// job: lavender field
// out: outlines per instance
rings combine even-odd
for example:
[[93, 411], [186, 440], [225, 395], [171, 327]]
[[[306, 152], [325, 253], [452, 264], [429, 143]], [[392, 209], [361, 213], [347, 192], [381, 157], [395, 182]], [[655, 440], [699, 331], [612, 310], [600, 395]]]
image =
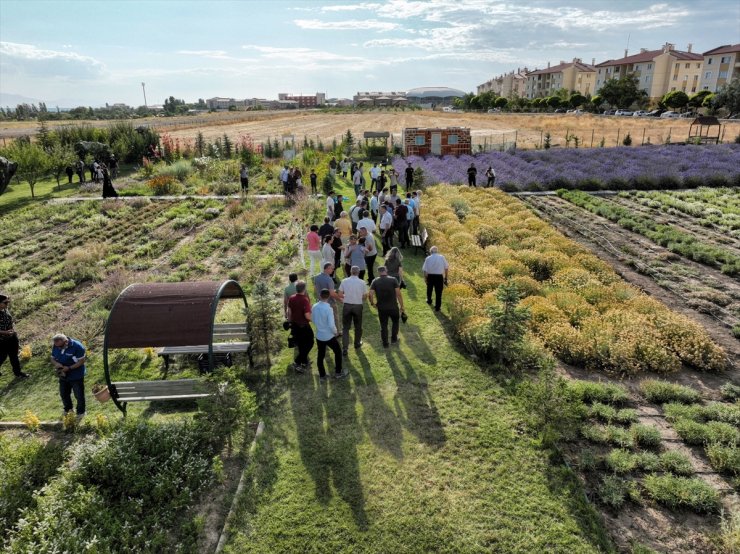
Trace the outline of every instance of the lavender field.
[[586, 190], [662, 189], [733, 185], [740, 186], [740, 144], [703, 146], [691, 145], [678, 145], [577, 149], [558, 149], [503, 152], [488, 152], [471, 156], [419, 157], [395, 158], [393, 164], [401, 174], [408, 161], [423, 168], [427, 186], [439, 183], [467, 184], [467, 169], [472, 161], [478, 170], [478, 185], [484, 185], [486, 181], [484, 174], [488, 166], [492, 166], [497, 176], [495, 185], [509, 191], [529, 191], [574, 188]]

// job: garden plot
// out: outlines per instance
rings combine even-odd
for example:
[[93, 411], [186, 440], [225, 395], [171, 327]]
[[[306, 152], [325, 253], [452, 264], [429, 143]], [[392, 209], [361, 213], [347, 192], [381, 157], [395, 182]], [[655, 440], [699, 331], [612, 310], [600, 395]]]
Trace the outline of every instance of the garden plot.
[[528, 197], [524, 199], [535, 211], [565, 233], [582, 243], [614, 266], [623, 277], [680, 311], [701, 322], [714, 339], [723, 346], [735, 365], [740, 359], [740, 348], [732, 333], [740, 321], [740, 285], [737, 280], [717, 270], [673, 253], [650, 240], [619, 225], [555, 196], [542, 197]]

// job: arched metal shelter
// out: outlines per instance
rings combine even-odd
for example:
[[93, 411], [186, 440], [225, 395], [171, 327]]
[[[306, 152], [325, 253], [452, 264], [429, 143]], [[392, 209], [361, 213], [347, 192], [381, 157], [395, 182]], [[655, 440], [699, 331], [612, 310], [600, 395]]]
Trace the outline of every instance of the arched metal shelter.
[[[170, 350], [174, 353], [208, 353], [208, 369], [214, 369], [214, 351], [221, 345], [236, 346], [229, 351], [249, 351], [249, 343], [214, 343], [217, 326], [215, 322], [219, 301], [223, 299], [242, 299], [246, 308], [247, 302], [242, 288], [235, 280], [219, 282], [148, 283], [130, 285], [119, 295], [112, 308], [106, 324], [103, 351], [105, 379], [113, 400], [118, 408], [125, 414], [127, 402], [151, 400], [170, 400], [208, 396], [208, 392], [198, 388], [195, 380], [170, 380], [135, 382], [112, 382], [108, 356], [109, 350], [127, 348], [159, 347]], [[246, 319], [242, 328], [246, 334]]]

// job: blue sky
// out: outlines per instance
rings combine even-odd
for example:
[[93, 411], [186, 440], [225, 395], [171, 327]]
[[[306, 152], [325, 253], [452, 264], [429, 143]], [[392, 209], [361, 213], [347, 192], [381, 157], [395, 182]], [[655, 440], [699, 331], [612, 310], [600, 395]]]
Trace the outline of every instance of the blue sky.
[[643, 47], [655, 49], [670, 41], [683, 51], [692, 42], [695, 53], [740, 40], [740, 3], [735, 0], [696, 0], [688, 2], [537, 0], [527, 2], [490, 0], [286, 1], [66, 1], [0, 0], [0, 105], [13, 104], [18, 97], [38, 99], [63, 107], [121, 102], [143, 105], [141, 82], [146, 82], [148, 104], [159, 104], [170, 95], [190, 101], [214, 96], [275, 98], [278, 92], [305, 93], [326, 92], [329, 97], [350, 97], [359, 90], [405, 90], [420, 86], [448, 86], [468, 91], [493, 76], [520, 67], [540, 67], [579, 57], [586, 63], [621, 57], [628, 42], [631, 54]]

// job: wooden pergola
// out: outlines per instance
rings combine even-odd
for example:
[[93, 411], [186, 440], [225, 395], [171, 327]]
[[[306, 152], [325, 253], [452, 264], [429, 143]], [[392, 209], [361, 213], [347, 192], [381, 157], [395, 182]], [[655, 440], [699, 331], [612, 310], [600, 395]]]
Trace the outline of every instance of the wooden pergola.
[[722, 125], [716, 117], [712, 116], [699, 116], [695, 118], [690, 127], [687, 142], [697, 142], [703, 144], [713, 143], [718, 144], [721, 137]]

